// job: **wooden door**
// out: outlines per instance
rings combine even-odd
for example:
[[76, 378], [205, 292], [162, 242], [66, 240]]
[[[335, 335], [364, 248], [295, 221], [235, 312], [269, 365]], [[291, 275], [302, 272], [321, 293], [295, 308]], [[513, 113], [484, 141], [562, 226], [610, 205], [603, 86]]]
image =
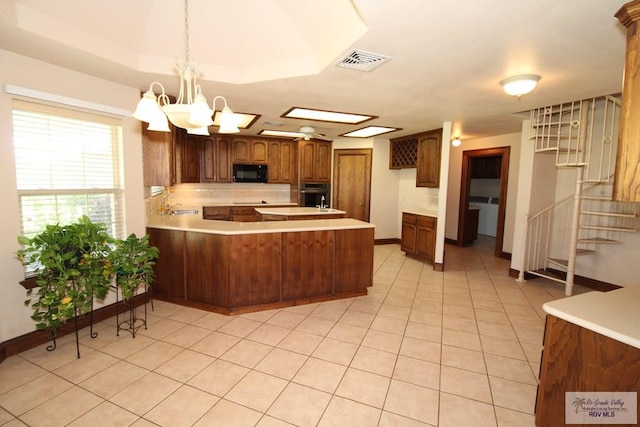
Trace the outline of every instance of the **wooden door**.
[[336, 150], [334, 156], [334, 170], [332, 207], [346, 212], [346, 217], [353, 218], [368, 222], [370, 211], [371, 173], [371, 149], [346, 149], [342, 150]]

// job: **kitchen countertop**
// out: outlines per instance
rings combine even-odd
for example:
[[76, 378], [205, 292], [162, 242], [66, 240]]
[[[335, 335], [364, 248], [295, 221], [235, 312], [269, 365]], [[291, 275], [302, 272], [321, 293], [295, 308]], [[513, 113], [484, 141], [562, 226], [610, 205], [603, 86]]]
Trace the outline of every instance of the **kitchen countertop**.
[[280, 206], [287, 206], [296, 207], [297, 205], [296, 203], [288, 202], [283, 202], [281, 203], [277, 202], [273, 202], [263, 203], [260, 201], [246, 201], [248, 202], [240, 201], [236, 201], [234, 202], [221, 202], [203, 203], [203, 206], [212, 207], [228, 207], [226, 206], [234, 207], [234, 206], [238, 207], [245, 206], [249, 207], [253, 206], [257, 207]]
[[163, 216], [159, 215], [150, 215], [147, 219], [147, 227], [152, 228], [185, 231], [192, 231], [206, 233], [226, 235], [254, 234], [267, 233], [293, 232], [323, 230], [333, 230], [375, 228], [373, 224], [349, 218], [337, 219], [300, 220], [286, 221], [256, 222], [241, 222], [206, 220], [194, 215], [182, 215], [178, 216], [170, 215]]
[[640, 349], [640, 311], [638, 307], [640, 300], [640, 286], [630, 286], [607, 292], [591, 292], [546, 303], [543, 306], [544, 311], [549, 314], [592, 331], [639, 349]]
[[311, 207], [290, 207], [272, 208], [260, 206], [255, 208], [256, 211], [261, 214], [268, 215], [294, 216], [303, 215], [316, 215], [320, 216], [325, 215], [346, 214], [346, 212], [341, 210], [333, 209], [329, 208], [323, 209]]
[[426, 216], [437, 218], [438, 214], [437, 209], [412, 208], [408, 209], [403, 209], [403, 213], [404, 212], [417, 215]]

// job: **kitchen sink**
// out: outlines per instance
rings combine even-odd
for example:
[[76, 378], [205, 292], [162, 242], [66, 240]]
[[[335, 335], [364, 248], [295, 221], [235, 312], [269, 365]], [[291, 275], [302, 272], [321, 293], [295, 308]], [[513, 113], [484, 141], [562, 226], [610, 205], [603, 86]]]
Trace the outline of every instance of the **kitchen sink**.
[[175, 210], [172, 210], [171, 213], [173, 215], [197, 215], [199, 212], [199, 210], [195, 209], [179, 209]]

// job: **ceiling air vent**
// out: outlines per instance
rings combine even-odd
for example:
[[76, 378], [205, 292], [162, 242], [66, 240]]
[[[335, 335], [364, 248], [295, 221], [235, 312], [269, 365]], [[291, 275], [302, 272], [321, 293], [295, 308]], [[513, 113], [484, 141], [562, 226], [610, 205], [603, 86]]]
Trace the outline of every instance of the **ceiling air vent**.
[[341, 67], [363, 71], [370, 71], [377, 67], [391, 58], [391, 57], [379, 54], [358, 50], [354, 50], [336, 64], [336, 66]]

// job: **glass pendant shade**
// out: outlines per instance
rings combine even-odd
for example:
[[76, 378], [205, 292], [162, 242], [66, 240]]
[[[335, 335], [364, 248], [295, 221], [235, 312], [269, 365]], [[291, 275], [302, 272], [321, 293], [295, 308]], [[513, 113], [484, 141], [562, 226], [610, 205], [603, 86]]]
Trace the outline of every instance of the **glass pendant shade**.
[[219, 132], [227, 134], [230, 133], [238, 133], [239, 131], [238, 126], [238, 122], [233, 112], [229, 107], [225, 106], [221, 111], [220, 124], [220, 128]]
[[191, 106], [191, 113], [189, 119], [189, 124], [200, 127], [213, 125], [212, 114], [213, 116], [213, 110], [210, 109], [207, 103], [206, 99], [202, 94], [198, 94], [195, 98], [193, 103]]
[[205, 126], [202, 127], [187, 129], [187, 133], [189, 134], [196, 135], [208, 136], [211, 134], [208, 132], [208, 128]]
[[150, 90], [149, 90], [144, 93], [137, 106], [135, 111], [132, 116], [137, 119], [145, 122], [149, 123], [157, 117], [158, 113], [163, 114], [158, 104], [156, 95]]
[[160, 111], [156, 118], [149, 122], [148, 130], [154, 131], [171, 132], [169, 127], [167, 118], [165, 114]]

